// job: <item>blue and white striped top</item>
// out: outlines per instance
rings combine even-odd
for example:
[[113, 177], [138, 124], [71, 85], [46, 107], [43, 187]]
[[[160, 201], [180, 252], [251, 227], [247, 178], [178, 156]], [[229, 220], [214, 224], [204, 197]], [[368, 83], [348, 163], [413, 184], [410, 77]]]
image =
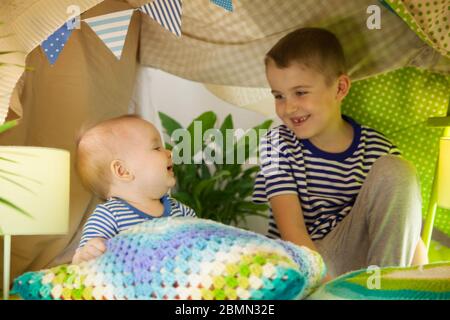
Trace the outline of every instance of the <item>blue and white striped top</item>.
[[[87, 241], [93, 238], [100, 238], [109, 239], [121, 232], [135, 225], [155, 218], [134, 207], [124, 200], [117, 198], [111, 198], [106, 202], [97, 206], [92, 214], [88, 219], [83, 229], [79, 248], [83, 247]], [[189, 207], [166, 195], [160, 199], [164, 206], [164, 211], [161, 217], [175, 216], [196, 216], [195, 211]]]
[[[343, 119], [351, 124], [354, 130], [353, 142], [347, 150], [341, 153], [328, 153], [317, 148], [307, 139], [298, 139], [293, 132], [284, 125], [279, 126], [271, 130], [261, 139], [260, 147], [260, 165], [261, 169], [257, 175], [252, 200], [256, 203], [264, 203], [274, 196], [284, 194], [294, 194], [298, 195], [301, 205], [307, 230], [313, 240], [324, 238], [351, 210], [361, 187], [373, 163], [380, 157], [387, 154], [400, 155], [400, 150], [379, 132], [364, 125], [360, 125], [348, 116], [342, 115]], [[271, 211], [268, 232], [268, 236], [274, 238], [281, 237]]]

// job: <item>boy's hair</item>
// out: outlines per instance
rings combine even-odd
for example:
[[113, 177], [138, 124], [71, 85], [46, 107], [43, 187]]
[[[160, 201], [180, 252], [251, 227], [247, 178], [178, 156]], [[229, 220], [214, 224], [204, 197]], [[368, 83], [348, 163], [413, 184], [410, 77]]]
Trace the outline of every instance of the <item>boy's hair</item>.
[[106, 120], [90, 126], [81, 129], [78, 135], [76, 143], [76, 159], [75, 161], [76, 169], [83, 185], [103, 200], [107, 200], [112, 178], [109, 165], [119, 152], [117, 145], [118, 139], [121, 139], [121, 128], [118, 127], [125, 121], [133, 119], [143, 119], [136, 115], [124, 115], [116, 118]]
[[346, 73], [346, 66], [345, 59], [342, 47], [336, 36], [331, 32], [327, 30], [319, 28], [300, 28], [288, 34], [278, 41], [266, 55], [265, 60], [266, 67], [270, 60], [273, 60], [278, 68], [285, 68], [290, 66], [294, 62], [300, 63], [321, 73], [325, 76], [326, 82], [330, 85], [332, 81], [341, 75]]

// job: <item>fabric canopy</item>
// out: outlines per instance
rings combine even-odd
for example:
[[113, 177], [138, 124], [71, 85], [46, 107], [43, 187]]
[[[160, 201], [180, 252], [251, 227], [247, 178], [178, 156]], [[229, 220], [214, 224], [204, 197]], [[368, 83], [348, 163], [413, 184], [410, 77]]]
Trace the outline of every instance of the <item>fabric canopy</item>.
[[[140, 33], [140, 45], [139, 60], [142, 65], [158, 68], [179, 76], [207, 84], [246, 87], [267, 87], [262, 62], [265, 53], [278, 39], [291, 30], [303, 26], [318, 26], [333, 30], [342, 42], [347, 57], [350, 74], [355, 81], [405, 66], [416, 66], [442, 73], [450, 73], [448, 23], [450, 12], [445, 1], [438, 1], [422, 6], [423, 1], [418, 0], [400, 1], [387, 1], [397, 12], [398, 16], [379, 2], [380, 14], [380, 29], [368, 29], [366, 22], [370, 14], [367, 9], [374, 1], [368, 0], [354, 2], [343, 0], [305, 0], [300, 3], [295, 0], [266, 0], [262, 6], [260, 1], [244, 0], [234, 0], [234, 12], [229, 12], [207, 0], [191, 0], [182, 2], [182, 36], [178, 37], [164, 29], [155, 21], [147, 16], [142, 21]], [[82, 13], [101, 2], [108, 5], [121, 2], [127, 3], [129, 8], [136, 8], [152, 1], [146, 0], [111, 1], [91, 0], [4, 0], [0, 6], [0, 21], [5, 23], [0, 29], [0, 36], [8, 36], [0, 40], [1, 49], [19, 51], [3, 56], [0, 61], [24, 65], [25, 56], [35, 48], [68, 19], [67, 7], [77, 5]], [[0, 123], [5, 118], [13, 88], [22, 71], [18, 66], [9, 65], [0, 69], [2, 81], [0, 103]], [[224, 99], [237, 100], [233, 88], [220, 88]], [[107, 50], [100, 50], [97, 54], [108, 55]], [[256, 102], [258, 95], [250, 102]], [[83, 22], [82, 29], [88, 27]], [[85, 31], [76, 29], [75, 33]], [[92, 16], [88, 13], [82, 17]]]
[[[22, 117], [21, 125], [0, 137], [0, 144], [36, 145], [68, 149], [74, 155], [76, 134], [82, 125], [126, 113], [133, 93], [138, 63], [160, 69], [182, 77], [204, 83], [213, 93], [234, 104], [270, 114], [263, 63], [264, 53], [283, 35], [301, 26], [325, 27], [335, 32], [343, 44], [352, 78], [360, 80], [408, 66], [420, 68], [439, 73], [443, 77], [450, 74], [450, 62], [448, 54], [448, 20], [450, 12], [445, 1], [433, 1], [433, 11], [418, 5], [424, 1], [380, 1], [381, 29], [369, 29], [365, 23], [369, 15], [367, 8], [375, 1], [317, 0], [233, 0], [234, 12], [229, 12], [207, 0], [185, 0], [182, 6], [182, 36], [178, 37], [138, 10], [133, 13], [121, 59], [117, 59], [85, 22], [81, 22], [81, 28], [73, 32], [55, 64], [51, 66], [39, 45], [68, 19], [67, 7], [77, 4], [84, 19], [141, 6], [150, 0], [1, 0], [0, 7], [0, 50], [9, 52], [0, 56], [0, 124], [7, 117]], [[70, 231], [67, 236], [13, 237], [12, 278], [25, 271], [40, 269], [49, 265], [67, 261], [78, 241], [80, 229], [96, 201], [82, 186], [72, 169]], [[442, 100], [432, 113], [438, 116], [444, 112], [442, 105], [449, 100]], [[438, 85], [443, 86], [448, 78], [439, 78]]]

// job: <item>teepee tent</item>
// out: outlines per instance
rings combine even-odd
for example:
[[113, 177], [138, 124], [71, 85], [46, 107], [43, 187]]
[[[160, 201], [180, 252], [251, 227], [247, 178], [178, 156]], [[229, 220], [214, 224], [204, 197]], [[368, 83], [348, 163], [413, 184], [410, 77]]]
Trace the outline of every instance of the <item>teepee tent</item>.
[[[417, 167], [421, 181], [425, 217], [433, 182], [438, 150], [438, 140], [444, 128], [427, 127], [427, 118], [447, 116], [450, 96], [450, 8], [447, 1], [389, 0], [376, 2], [367, 0], [355, 2], [343, 0], [235, 0], [218, 2], [207, 0], [3, 0], [0, 5], [0, 50], [9, 53], [0, 55], [0, 120], [21, 117], [21, 125], [1, 136], [1, 144], [35, 145], [62, 148], [71, 151], [73, 161], [76, 133], [83, 124], [127, 113], [130, 101], [136, 92], [145, 91], [145, 84], [135, 84], [138, 66], [147, 66], [163, 70], [183, 78], [201, 82], [214, 94], [234, 105], [273, 115], [264, 70], [263, 57], [270, 47], [288, 32], [303, 26], [316, 26], [332, 30], [340, 39], [347, 57], [349, 74], [355, 82], [342, 110], [359, 121], [385, 133]], [[81, 185], [76, 174], [72, 170], [70, 228], [68, 235], [62, 237], [48, 236], [17, 237], [13, 243], [13, 277], [27, 270], [34, 270], [65, 261], [70, 257], [86, 218], [97, 202]], [[438, 208], [435, 224], [435, 235], [448, 243], [450, 235], [450, 212]], [[66, 22], [74, 18], [73, 11], [81, 14], [79, 27], [72, 30], [64, 45], [58, 45], [58, 52], [47, 39], [57, 38]], [[102, 25], [113, 23], [117, 33], [108, 37]], [[368, 21], [372, 15], [379, 16], [378, 26], [372, 28]], [[51, 58], [46, 48], [58, 56]]]

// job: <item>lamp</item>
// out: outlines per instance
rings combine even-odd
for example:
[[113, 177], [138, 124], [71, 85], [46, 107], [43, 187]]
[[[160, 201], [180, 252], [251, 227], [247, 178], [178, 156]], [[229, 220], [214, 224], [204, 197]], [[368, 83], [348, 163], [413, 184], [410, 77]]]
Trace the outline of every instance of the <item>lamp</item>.
[[435, 172], [430, 201], [422, 235], [422, 239], [428, 252], [431, 239], [432, 233], [437, 207], [450, 208], [450, 107], [446, 117], [437, 117], [428, 119], [428, 126], [433, 127], [444, 127], [444, 131], [439, 143], [439, 157]]
[[440, 141], [439, 165], [438, 182], [438, 198], [437, 200], [438, 206], [448, 209], [450, 209], [450, 135], [442, 137]]
[[15, 146], [0, 146], [0, 235], [4, 236], [4, 264], [3, 287], [3, 297], [6, 301], [9, 297], [11, 239], [11, 235], [29, 235], [62, 234], [68, 233], [69, 203], [70, 156], [68, 151], [57, 149], [37, 147]]

